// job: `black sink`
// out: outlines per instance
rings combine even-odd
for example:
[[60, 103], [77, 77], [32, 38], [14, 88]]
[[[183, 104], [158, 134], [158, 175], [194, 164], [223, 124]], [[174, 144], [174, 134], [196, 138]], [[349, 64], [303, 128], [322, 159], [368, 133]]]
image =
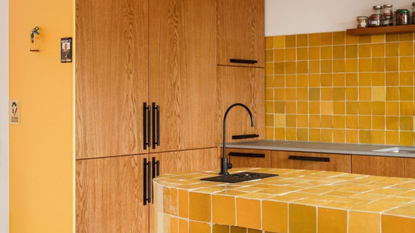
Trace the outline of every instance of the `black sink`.
[[223, 176], [219, 176], [201, 179], [203, 181], [221, 182], [230, 183], [235, 183], [247, 181], [260, 179], [279, 176], [277, 175], [279, 174], [256, 173], [248, 172], [245, 172], [241, 173], [237, 173]]

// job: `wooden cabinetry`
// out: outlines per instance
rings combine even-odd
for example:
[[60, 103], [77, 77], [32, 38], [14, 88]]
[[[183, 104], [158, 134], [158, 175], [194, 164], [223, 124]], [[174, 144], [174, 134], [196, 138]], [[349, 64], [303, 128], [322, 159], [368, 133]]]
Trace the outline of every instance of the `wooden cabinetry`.
[[160, 106], [160, 145], [151, 151], [159, 152], [212, 147], [216, 146], [215, 134], [216, 130], [215, 120], [217, 107], [216, 102], [216, 54], [215, 50], [216, 42], [216, 13], [215, 0], [196, 1], [192, 0], [150, 0], [150, 7], [150, 101]]
[[334, 171], [345, 172], [351, 172], [351, 155], [335, 154], [308, 153], [304, 152], [298, 152], [276, 151], [272, 151], [271, 157], [272, 163], [272, 167], [277, 168], [301, 169], [314, 170]]
[[415, 178], [415, 158], [410, 158], [388, 157], [374, 156], [352, 155], [352, 173], [371, 175], [383, 176], [396, 177], [400, 177]]
[[148, 95], [148, 0], [124, 0], [110, 1], [92, 0], [84, 1], [76, 0], [76, 62], [76, 159], [147, 153], [143, 148], [143, 102], [147, 101]]
[[[265, 37], [264, 33], [265, 29], [264, 22], [264, 0], [217, 0], [217, 7], [218, 11], [217, 15], [218, 35], [218, 64], [221, 65], [246, 66], [265, 67]], [[231, 59], [237, 59], [258, 61], [253, 64], [245, 63], [239, 63], [231, 62]]]
[[226, 142], [232, 142], [232, 135], [254, 134], [258, 134], [260, 138], [254, 138], [254, 140], [264, 139], [265, 135], [265, 98], [264, 69], [256, 68], [218, 66], [218, 101], [219, 103], [217, 123], [218, 132], [217, 142], [222, 142], [223, 138], [223, 117], [228, 107], [235, 103], [241, 103], [247, 106], [253, 114], [255, 127], [251, 127], [251, 121], [248, 113], [243, 107], [236, 107], [231, 110], [227, 117], [226, 128]]
[[130, 156], [116, 157], [101, 159], [79, 160], [76, 163], [76, 233], [98, 233], [131, 232], [148, 232], [148, 226], [149, 205], [143, 205], [144, 200], [143, 189], [143, 161], [148, 155], [140, 155], [136, 156]]
[[[226, 151], [227, 156], [229, 162], [229, 155], [231, 155], [231, 162], [234, 168], [241, 167], [260, 167], [264, 168], [271, 167], [271, 151], [263, 150], [257, 150], [237, 149], [227, 148]], [[221, 149], [221, 156], [223, 155], [222, 148]]]

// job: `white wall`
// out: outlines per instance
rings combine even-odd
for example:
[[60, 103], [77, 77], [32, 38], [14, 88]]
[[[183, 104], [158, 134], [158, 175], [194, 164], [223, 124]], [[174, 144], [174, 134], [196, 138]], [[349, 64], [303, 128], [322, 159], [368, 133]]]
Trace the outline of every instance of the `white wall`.
[[395, 9], [405, 8], [412, 11], [412, 1], [404, 0], [390, 0], [386, 1], [374, 0], [313, 0], [265, 0], [265, 36], [271, 36], [310, 33], [338, 31], [344, 31], [349, 28], [356, 28], [355, 20], [357, 16], [362, 15], [369, 16], [372, 12], [373, 5], [382, 5], [386, 3], [393, 4]]
[[9, 85], [9, 8], [9, 0], [0, 0], [0, 233], [5, 233], [9, 232], [9, 136], [8, 113]]

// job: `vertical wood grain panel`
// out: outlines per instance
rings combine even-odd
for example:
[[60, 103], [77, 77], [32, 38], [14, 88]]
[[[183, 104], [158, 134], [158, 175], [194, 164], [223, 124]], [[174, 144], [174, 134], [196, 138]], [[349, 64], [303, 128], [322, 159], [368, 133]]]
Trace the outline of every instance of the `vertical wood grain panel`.
[[154, 151], [158, 152], [211, 147], [215, 146], [214, 134], [215, 128], [216, 74], [215, 37], [216, 33], [215, 22], [215, 0], [196, 1], [192, 0], [151, 0], [150, 5], [150, 101], [160, 105], [161, 110], [160, 145]]
[[[218, 64], [223, 65], [244, 66], [265, 67], [265, 23], [264, 10], [265, 12], [264, 0], [217, 0], [217, 4], [218, 12], [217, 16], [218, 38]], [[245, 64], [230, 63], [230, 58], [235, 59], [257, 60], [259, 63], [251, 65]]]
[[148, 223], [149, 205], [143, 206], [143, 160], [148, 155], [140, 156], [128, 156], [100, 159], [82, 160], [78, 160], [76, 164], [76, 223], [77, 233], [93, 233], [138, 232], [143, 233], [148, 231]]
[[352, 155], [352, 171], [353, 173], [369, 175], [385, 176], [394, 177], [400, 177], [415, 178], [415, 159], [413, 158], [384, 157], [376, 156], [370, 156]]
[[222, 142], [223, 128], [223, 117], [228, 107], [235, 103], [241, 103], [246, 105], [252, 111], [255, 126], [252, 129], [248, 112], [244, 108], [237, 106], [232, 109], [228, 114], [226, 124], [226, 138], [227, 142], [236, 141], [242, 141], [240, 140], [232, 140], [232, 135], [253, 134], [257, 134], [261, 137], [252, 139], [250, 140], [259, 140], [265, 138], [265, 80], [264, 69], [258, 68], [232, 67], [218, 66], [218, 101], [219, 105], [216, 124], [217, 124], [217, 142]]
[[77, 48], [76, 57], [76, 158], [89, 158], [143, 153], [143, 123], [143, 104], [148, 98], [148, 0], [76, 0], [76, 44]]

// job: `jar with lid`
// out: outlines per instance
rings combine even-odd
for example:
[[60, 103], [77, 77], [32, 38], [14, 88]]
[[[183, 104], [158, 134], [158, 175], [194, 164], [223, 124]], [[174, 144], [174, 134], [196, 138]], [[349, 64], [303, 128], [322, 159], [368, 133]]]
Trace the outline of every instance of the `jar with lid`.
[[389, 16], [387, 16], [383, 18], [382, 22], [382, 26], [393, 26], [393, 18]]
[[384, 8], [380, 5], [376, 5], [374, 6], [373, 7], [373, 14], [382, 14], [382, 9]]
[[409, 22], [410, 16], [410, 11], [407, 9], [398, 9], [396, 12], [396, 25], [406, 25], [410, 24], [410, 20]]
[[369, 17], [365, 16], [359, 16], [356, 18], [357, 24], [357, 28], [365, 28], [369, 26]]
[[385, 4], [384, 6], [383, 4], [383, 15], [386, 17], [393, 17], [393, 5], [389, 4]]
[[377, 27], [382, 26], [382, 22], [383, 16], [382, 14], [372, 14], [369, 19], [369, 23], [370, 27]]
[[415, 2], [413, 2], [412, 5], [413, 6], [412, 9], [413, 13], [412, 11], [412, 24], [415, 24]]

